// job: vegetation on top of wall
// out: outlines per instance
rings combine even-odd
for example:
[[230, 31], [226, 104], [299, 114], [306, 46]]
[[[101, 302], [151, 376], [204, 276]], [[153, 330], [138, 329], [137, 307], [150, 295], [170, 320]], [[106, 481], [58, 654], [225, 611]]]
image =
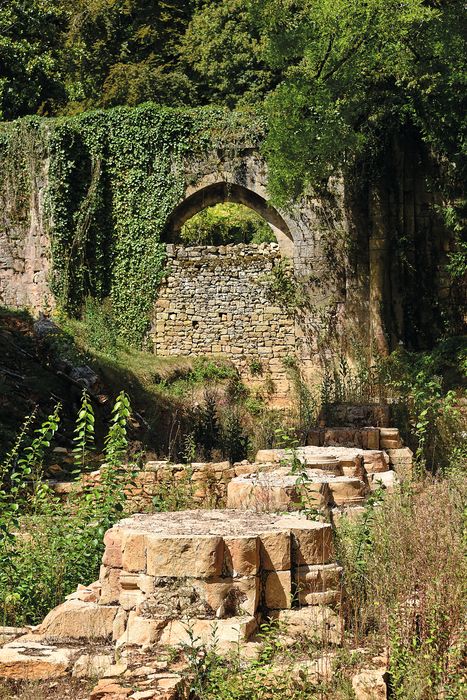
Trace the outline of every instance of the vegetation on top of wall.
[[[192, 175], [197, 163], [218, 148], [235, 158], [240, 143], [256, 147], [264, 131], [264, 120], [253, 112], [230, 112], [220, 108], [180, 110], [145, 104], [133, 109], [124, 107], [92, 112], [78, 116], [44, 120], [35, 118], [2, 125], [0, 139], [2, 153], [1, 178], [4, 187], [18, 189], [14, 207], [23, 210], [28, 200], [33, 179], [43, 166], [44, 149], [50, 155], [46, 198], [53, 264], [52, 289], [62, 309], [74, 315], [79, 314], [85, 297], [89, 294], [101, 301], [110, 295], [120, 334], [127, 340], [141, 347], [148, 327], [149, 312], [164, 271], [163, 233], [169, 216], [183, 194], [187, 176], [182, 165], [187, 159], [193, 164]], [[18, 178], [13, 174], [17, 162], [21, 163]], [[42, 144], [42, 150], [37, 150], [36, 143]], [[10, 194], [3, 192], [5, 202]]]
[[230, 243], [259, 243], [276, 241], [274, 234], [265, 220], [255, 212], [244, 205], [229, 202], [225, 202], [204, 209], [196, 214], [184, 224], [180, 232], [181, 241], [188, 245], [222, 245]]

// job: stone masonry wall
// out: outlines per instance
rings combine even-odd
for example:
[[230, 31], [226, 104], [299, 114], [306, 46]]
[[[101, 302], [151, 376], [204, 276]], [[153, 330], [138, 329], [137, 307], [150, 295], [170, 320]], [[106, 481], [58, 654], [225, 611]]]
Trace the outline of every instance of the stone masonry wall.
[[294, 322], [283, 309], [272, 305], [267, 298], [263, 279], [282, 260], [277, 243], [255, 245], [199, 246], [189, 247], [167, 245], [169, 272], [161, 288], [155, 307], [152, 335], [155, 353], [159, 355], [196, 355], [221, 353], [231, 359], [243, 375], [248, 375], [252, 360], [261, 361], [261, 378], [270, 377], [274, 382], [276, 396], [285, 395], [289, 388], [283, 361], [295, 351], [295, 331]]

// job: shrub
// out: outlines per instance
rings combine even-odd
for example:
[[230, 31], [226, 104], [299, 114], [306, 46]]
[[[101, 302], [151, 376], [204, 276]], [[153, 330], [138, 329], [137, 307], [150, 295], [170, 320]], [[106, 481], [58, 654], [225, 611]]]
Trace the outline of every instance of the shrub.
[[465, 584], [467, 569], [464, 555], [467, 482], [465, 476], [437, 481], [431, 480], [388, 497], [378, 506], [374, 503], [369, 506], [363, 519], [353, 525], [344, 519], [338, 530], [338, 546], [340, 561], [344, 566], [347, 622], [358, 643], [372, 632], [379, 641], [388, 643], [392, 696], [398, 700], [434, 700], [439, 697], [448, 698], [461, 697], [466, 686], [462, 686], [462, 659], [465, 652]]
[[[4, 474], [9, 465], [13, 465], [8, 484], [0, 485], [0, 501], [2, 508], [0, 519], [0, 609], [4, 624], [36, 623], [80, 583], [97, 579], [103, 551], [103, 534], [123, 513], [126, 499], [124, 487], [131, 481], [131, 472], [123, 468], [127, 448], [126, 427], [130, 409], [127, 397], [121, 392], [115, 405], [106, 442], [107, 464], [102, 466], [100, 483], [76, 489], [63, 504], [41, 478], [45, 453], [57, 428], [59, 407], [35, 432], [35, 436], [30, 445], [23, 450], [24, 430], [0, 471]], [[84, 394], [78, 418], [75, 445], [75, 453], [81, 465], [84, 451], [88, 448], [92, 411]]]

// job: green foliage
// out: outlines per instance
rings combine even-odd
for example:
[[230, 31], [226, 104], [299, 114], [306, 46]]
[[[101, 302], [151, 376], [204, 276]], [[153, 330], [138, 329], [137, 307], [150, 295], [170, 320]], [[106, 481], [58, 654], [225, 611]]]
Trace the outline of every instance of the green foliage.
[[249, 442], [249, 438], [242, 423], [241, 417], [238, 410], [231, 409], [225, 415], [222, 427], [222, 439], [221, 443], [223, 452], [231, 464], [246, 459], [248, 451]]
[[60, 0], [33, 0], [26, 2], [19, 0], [9, 0], [0, 5], [0, 63], [2, 67], [0, 82], [0, 120], [7, 120], [40, 111], [44, 113], [54, 107], [56, 102], [64, 99], [64, 90], [60, 73], [60, 38], [66, 25], [65, 4]]
[[264, 129], [263, 119], [251, 113], [229, 113], [223, 109], [173, 110], [147, 104], [133, 109], [120, 108], [53, 120], [32, 120], [2, 125], [0, 131], [2, 199], [7, 210], [16, 209], [23, 212], [22, 230], [26, 230], [25, 212], [35, 178], [42, 176], [43, 159], [50, 156], [45, 224], [51, 236], [53, 271], [50, 283], [62, 309], [72, 315], [79, 315], [88, 296], [100, 303], [106, 299], [104, 313], [99, 315], [96, 304], [88, 302], [87, 313], [96, 319], [95, 341], [107, 349], [113, 336], [105, 343], [105, 330], [116, 326], [102, 322], [106, 314], [116, 321], [118, 335], [140, 347], [149, 328], [149, 317], [157, 290], [164, 273], [165, 251], [162, 241], [169, 217], [180, 199], [187, 184], [185, 161], [201, 159], [220, 144], [234, 155], [238, 139], [256, 145]]
[[306, 298], [304, 291], [300, 283], [294, 276], [292, 266], [290, 260], [282, 259], [273, 267], [272, 271], [262, 276], [260, 280], [261, 285], [264, 286], [266, 294], [271, 302], [278, 305], [290, 313], [294, 313], [304, 305]]
[[404, 407], [408, 422], [407, 429], [415, 451], [416, 461], [421, 472], [426, 466], [433, 471], [445, 469], [456, 469], [465, 459], [467, 455], [466, 441], [463, 435], [464, 427], [463, 417], [459, 409], [459, 390], [454, 388], [462, 383], [466, 375], [466, 355], [465, 344], [462, 338], [457, 339], [453, 338], [439, 344], [432, 352], [422, 353], [412, 353], [402, 350], [393, 353], [382, 367], [387, 382]]
[[87, 339], [91, 347], [95, 350], [111, 358], [115, 358], [117, 353], [118, 343], [118, 334], [117, 332], [118, 324], [114, 316], [110, 299], [105, 299], [101, 305], [96, 299], [86, 297], [82, 319], [87, 329]]
[[[64, 504], [40, 478], [43, 460], [58, 426], [58, 407], [38, 428], [30, 445], [22, 449], [32, 418], [26, 421], [15, 445], [0, 470], [3, 478], [10, 471], [8, 482], [2, 478], [0, 485], [0, 604], [4, 624], [36, 623], [80, 583], [94, 581], [98, 575], [103, 549], [103, 534], [121, 516], [126, 499], [125, 489], [131, 483], [132, 469], [121, 470], [125, 439], [125, 429], [129, 408], [126, 396], [120, 395], [115, 405], [107, 443], [109, 461], [101, 471], [100, 482], [91, 485], [79, 484]], [[82, 456], [88, 448], [93, 425], [92, 412], [85, 394], [76, 425], [76, 446]]]
[[183, 243], [189, 245], [223, 245], [231, 243], [252, 243], [275, 242], [275, 237], [267, 223], [257, 214], [245, 206], [233, 203], [221, 203], [203, 210], [196, 214], [183, 225], [180, 236]]
[[204, 104], [250, 104], [259, 100], [274, 83], [276, 74], [260, 60], [261, 40], [252, 23], [246, 6], [237, 0], [221, 3], [174, 0], [152, 3], [142, 0], [78, 0], [71, 4], [63, 0], [35, 0], [29, 3], [13, 0], [2, 5], [0, 12], [2, 75], [0, 86], [0, 108], [3, 118], [9, 119], [36, 112], [77, 114], [91, 108], [121, 105], [137, 105], [149, 100], [172, 106]]
[[211, 459], [214, 450], [221, 446], [221, 427], [220, 427], [215, 393], [206, 389], [204, 395], [204, 399], [202, 403], [196, 407], [195, 414], [195, 421], [194, 434], [196, 442], [202, 449], [206, 460]]
[[76, 467], [83, 471], [89, 454], [94, 447], [94, 430], [95, 420], [91, 402], [86, 390], [83, 390], [81, 406], [77, 417], [73, 443], [74, 443], [73, 453]]
[[105, 455], [106, 463], [112, 467], [117, 466], [122, 463], [128, 448], [127, 425], [131, 413], [130, 408], [130, 403], [128, 397], [123, 390], [118, 396], [112, 411], [112, 415], [109, 430], [105, 440]]
[[191, 509], [195, 507], [190, 469], [188, 469], [181, 478], [175, 478], [175, 474], [172, 478], [159, 478], [157, 482], [154, 495], [152, 500], [152, 504], [155, 512], [174, 512], [180, 510]]
[[277, 78], [274, 70], [269, 67], [261, 60], [262, 38], [255, 28], [248, 11], [248, 5], [240, 0], [225, 0], [221, 3], [209, 0], [200, 4], [191, 21], [181, 42], [180, 51], [181, 64], [192, 82], [196, 86], [198, 98], [202, 103], [225, 104], [229, 107], [259, 102], [275, 83]]
[[309, 0], [298, 5], [271, 0], [251, 0], [250, 6], [265, 47], [263, 58], [267, 64], [281, 72], [282, 81], [266, 102], [271, 125], [266, 147], [272, 170], [271, 186], [278, 202], [298, 195], [308, 185], [318, 185], [330, 175], [363, 157], [370, 161], [383, 152], [392, 137], [405, 128], [414, 128], [425, 142], [460, 166], [466, 126], [460, 97], [465, 92], [465, 44], [459, 19], [465, 10], [461, 1], [428, 3], [416, 0], [401, 4], [395, 0], [372, 0], [350, 4], [345, 0]]
[[344, 614], [355, 644], [360, 645], [374, 636], [375, 640], [385, 639], [389, 649], [390, 684], [392, 695], [399, 700], [434, 700], [439, 697], [461, 697], [466, 689], [462, 671], [462, 656], [465, 651], [465, 621], [461, 612], [465, 606], [465, 559], [462, 538], [466, 482], [464, 474], [458, 476], [437, 482], [418, 483], [416, 489], [404, 488], [398, 493], [383, 500], [376, 494], [379, 503], [374, 501], [367, 506], [362, 520], [352, 522], [344, 516], [340, 521], [337, 530], [338, 557], [344, 568]]

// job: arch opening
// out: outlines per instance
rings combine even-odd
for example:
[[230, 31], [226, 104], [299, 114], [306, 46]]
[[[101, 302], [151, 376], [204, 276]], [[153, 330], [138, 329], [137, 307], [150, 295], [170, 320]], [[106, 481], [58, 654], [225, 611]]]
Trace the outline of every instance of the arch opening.
[[243, 186], [226, 182], [218, 182], [199, 189], [184, 199], [174, 210], [169, 220], [166, 231], [166, 242], [186, 244], [182, 239], [181, 234], [184, 224], [201, 211], [218, 204], [225, 203], [232, 203], [244, 205], [259, 215], [268, 224], [276, 239], [282, 255], [291, 257], [293, 253], [293, 239], [287, 224], [277, 210], [273, 207], [262, 197], [255, 192]]

